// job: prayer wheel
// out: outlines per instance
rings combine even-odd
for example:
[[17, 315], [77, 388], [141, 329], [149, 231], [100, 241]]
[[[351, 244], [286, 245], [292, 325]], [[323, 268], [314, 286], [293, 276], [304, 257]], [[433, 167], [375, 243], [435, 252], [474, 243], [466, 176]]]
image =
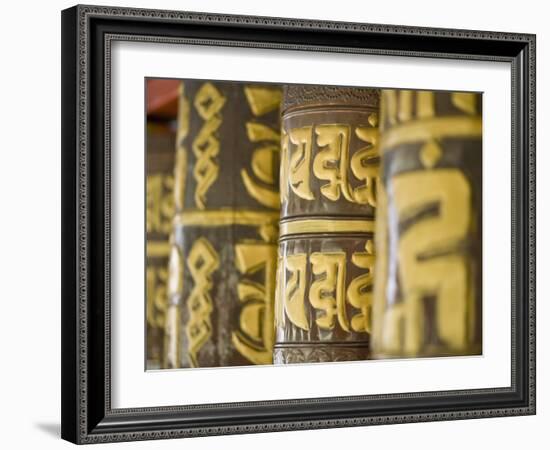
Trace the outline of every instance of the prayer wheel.
[[360, 88], [288, 85], [284, 87], [282, 112], [281, 161], [281, 210], [276, 302], [274, 364], [361, 360], [369, 358], [370, 321], [374, 258], [373, 238], [379, 163], [378, 138], [379, 90]]
[[372, 352], [376, 358], [463, 355], [481, 354], [482, 234], [482, 140], [481, 95], [475, 93], [398, 90], [384, 90], [382, 94], [381, 133], [382, 182], [378, 197], [378, 216], [376, 232], [376, 251], [377, 255], [373, 315]]
[[166, 367], [213, 367], [271, 363], [274, 337], [273, 318], [279, 209], [278, 169], [279, 165], [281, 89], [278, 85], [190, 80], [181, 83], [174, 189], [175, 211], [171, 241], [169, 297], [166, 331]]

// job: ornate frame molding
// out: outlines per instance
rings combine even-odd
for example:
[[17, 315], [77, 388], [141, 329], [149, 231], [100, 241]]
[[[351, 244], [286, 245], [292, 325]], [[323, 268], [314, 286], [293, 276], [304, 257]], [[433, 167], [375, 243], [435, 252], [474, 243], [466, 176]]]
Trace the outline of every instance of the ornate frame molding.
[[[62, 175], [62, 220], [63, 224], [62, 267], [62, 437], [75, 443], [89, 443], [352, 426], [535, 414], [535, 35], [524, 34], [337, 22], [91, 6], [75, 6], [62, 13], [62, 80], [63, 84]], [[116, 40], [285, 49], [511, 62], [512, 69], [512, 386], [504, 388], [292, 400], [134, 409], [112, 409], [110, 398], [110, 83], [111, 43]], [[351, 36], [360, 37], [364, 45], [351, 44]], [[103, 148], [101, 156], [92, 148]], [[98, 123], [98, 117], [104, 117], [104, 123]]]

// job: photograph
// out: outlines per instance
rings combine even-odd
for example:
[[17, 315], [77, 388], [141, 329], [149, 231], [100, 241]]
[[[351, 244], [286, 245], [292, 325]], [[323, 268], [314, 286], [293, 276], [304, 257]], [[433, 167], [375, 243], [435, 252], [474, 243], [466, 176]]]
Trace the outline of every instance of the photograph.
[[145, 78], [146, 114], [146, 370], [355, 361], [383, 359], [482, 355], [482, 93], [305, 84], [280, 84], [225, 80]]
[[516, 450], [544, 448], [550, 423], [548, 326], [550, 288], [540, 279], [550, 268], [543, 248], [550, 248], [550, 216], [544, 192], [549, 192], [550, 129], [550, 25], [543, 1], [501, 2], [417, 0], [311, 2], [235, 0], [101, 0], [97, 4], [33, 1], [5, 3], [2, 27], [2, 177], [4, 284], [2, 335], [2, 424], [0, 449], [63, 450], [91, 444], [93, 449], [170, 450], [339, 450], [344, 446], [383, 450]]
[[[61, 380], [61, 437], [78, 444], [198, 437], [371, 426], [392, 425], [536, 415], [536, 263], [535, 259], [536, 34], [517, 31], [513, 22], [487, 22], [469, 9], [449, 15], [446, 28], [409, 14], [377, 20], [379, 10], [352, 9], [343, 21], [334, 9], [319, 18], [304, 5], [301, 15], [293, 15], [295, 5], [282, 16], [225, 13], [214, 7], [209, 11], [76, 5], [61, 12]], [[404, 446], [414, 439], [397, 442], [367, 438], [369, 445]], [[437, 442], [449, 442], [450, 428], [442, 427]], [[431, 432], [419, 429], [418, 442]]]

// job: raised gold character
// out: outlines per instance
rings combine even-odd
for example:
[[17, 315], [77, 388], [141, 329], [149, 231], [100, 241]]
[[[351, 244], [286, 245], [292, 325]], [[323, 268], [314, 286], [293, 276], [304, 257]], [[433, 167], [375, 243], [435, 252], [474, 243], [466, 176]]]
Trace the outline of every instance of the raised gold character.
[[305, 280], [307, 258], [307, 254], [294, 254], [284, 258], [284, 270], [291, 273], [283, 293], [284, 299], [284, 308], [287, 316], [294, 325], [305, 330], [309, 330], [309, 326], [308, 319], [306, 315], [305, 301], [306, 279]]
[[328, 182], [320, 187], [322, 195], [334, 202], [339, 199], [341, 194], [349, 201], [353, 201], [350, 191], [347, 172], [349, 163], [349, 154], [350, 126], [339, 124], [328, 124], [315, 126], [315, 132], [317, 136], [317, 147], [324, 148], [318, 152], [314, 159], [313, 166], [313, 171], [316, 177], [322, 180], [327, 180]]
[[311, 254], [310, 259], [313, 274], [321, 277], [312, 283], [309, 292], [309, 301], [315, 309], [322, 310], [324, 314], [316, 319], [317, 325], [323, 329], [330, 329], [334, 328], [336, 316], [340, 325], [345, 331], [349, 331], [349, 322], [346, 311], [345, 302], [345, 276], [346, 254], [343, 252], [324, 253], [316, 252]]
[[310, 183], [310, 168], [312, 152], [312, 126], [308, 126], [300, 128], [291, 129], [288, 134], [291, 143], [296, 147], [290, 150], [290, 156], [288, 174], [288, 178], [291, 188], [295, 194], [301, 198], [308, 200], [313, 200], [314, 196], [311, 190]]
[[263, 270], [263, 285], [246, 278], [239, 282], [237, 287], [239, 299], [243, 304], [240, 314], [239, 323], [240, 329], [232, 333], [232, 341], [236, 349], [245, 357], [254, 364], [270, 364], [272, 360], [272, 351], [274, 339], [273, 317], [273, 301], [275, 288], [276, 256], [276, 246], [270, 243], [241, 243], [235, 246], [236, 266], [240, 273], [244, 275], [252, 275]]

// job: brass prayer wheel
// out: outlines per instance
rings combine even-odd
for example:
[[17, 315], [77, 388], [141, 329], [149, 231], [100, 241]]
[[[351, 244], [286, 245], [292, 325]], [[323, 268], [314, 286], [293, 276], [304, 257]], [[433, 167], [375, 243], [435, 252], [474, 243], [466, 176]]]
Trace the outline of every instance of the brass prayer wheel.
[[396, 90], [384, 90], [382, 94], [381, 132], [382, 184], [379, 191], [376, 236], [377, 255], [373, 320], [372, 350], [375, 357], [411, 357], [480, 354], [481, 348], [482, 242], [482, 138], [481, 95], [475, 93]]
[[277, 280], [274, 363], [280, 364], [314, 362], [362, 360], [368, 358], [374, 255], [373, 235], [379, 160], [378, 149], [378, 129], [379, 91], [375, 89], [293, 85], [284, 87], [283, 99], [281, 149], [281, 214]]
[[174, 182], [173, 171], [175, 148], [175, 132], [168, 122], [149, 122], [147, 129], [147, 164], [146, 187], [146, 229], [147, 237], [146, 258], [147, 262], [146, 270], [147, 340], [146, 354], [147, 366], [150, 370], [161, 368], [163, 359], [163, 353], [165, 318], [167, 303], [168, 259], [170, 251], [169, 238], [172, 228], [172, 219], [174, 212], [173, 189]]
[[273, 317], [279, 211], [278, 169], [279, 165], [281, 89], [275, 85], [191, 80], [182, 82], [179, 109], [174, 193], [176, 212], [174, 219], [170, 263], [169, 305], [167, 322], [166, 367], [212, 367], [271, 363], [274, 334]]

